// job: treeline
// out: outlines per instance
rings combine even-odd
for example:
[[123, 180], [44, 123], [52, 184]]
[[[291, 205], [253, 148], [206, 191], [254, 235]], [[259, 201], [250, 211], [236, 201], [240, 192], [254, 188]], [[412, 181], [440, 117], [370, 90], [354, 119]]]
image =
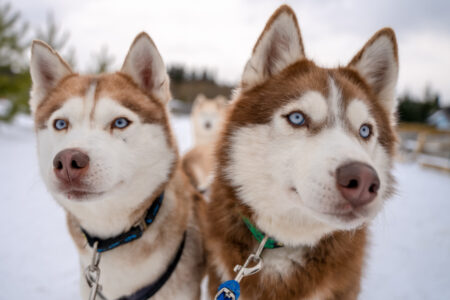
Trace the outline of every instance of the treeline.
[[168, 67], [168, 73], [171, 80], [171, 89], [173, 98], [190, 103], [195, 99], [197, 95], [201, 93], [210, 98], [214, 97], [218, 95], [222, 95], [229, 98], [231, 94], [232, 87], [231, 86], [218, 83], [213, 73], [205, 69], [197, 70], [189, 70], [182, 65], [173, 65]]
[[[27, 56], [33, 39], [42, 40], [51, 46], [70, 64], [73, 69], [77, 70], [76, 52], [74, 47], [69, 45], [70, 39], [70, 32], [62, 30], [51, 13], [47, 14], [46, 24], [40, 28], [30, 29], [28, 22], [24, 20], [20, 12], [14, 9], [10, 3], [0, 3], [0, 121], [10, 122], [18, 113], [29, 113], [28, 103], [31, 80], [29, 73]], [[219, 94], [229, 97], [231, 90], [230, 86], [218, 84], [213, 73], [207, 70], [188, 70], [182, 65], [175, 65], [167, 67], [171, 80], [171, 87], [174, 98], [187, 102], [192, 102], [198, 94], [202, 93], [209, 97], [213, 97]], [[108, 47], [104, 46], [99, 51], [92, 54], [89, 66], [84, 72], [89, 73], [100, 73], [109, 71], [114, 62], [114, 58], [108, 51]]]
[[[66, 61], [76, 70], [77, 66], [74, 46], [69, 46], [70, 33], [66, 31], [61, 31], [61, 26], [58, 26], [52, 14], [48, 14], [45, 25], [34, 30], [30, 30], [27, 22], [22, 17], [19, 11], [14, 10], [11, 4], [0, 4], [0, 121], [11, 121], [17, 113], [29, 113], [28, 101], [31, 82], [28, 67], [27, 55], [29, 51], [32, 39], [38, 39], [43, 40], [59, 52]], [[218, 83], [213, 72], [205, 69], [189, 69], [182, 65], [169, 65], [168, 72], [171, 79], [171, 88], [173, 97], [184, 102], [191, 103], [200, 92], [208, 97], [214, 97], [220, 94], [230, 98], [232, 87], [228, 85]], [[399, 97], [399, 118], [401, 122], [425, 122], [429, 116], [441, 107], [439, 95], [427, 87], [423, 97], [416, 97], [406, 93]], [[98, 73], [111, 71], [110, 69], [114, 62], [114, 58], [108, 51], [108, 47], [104, 46], [98, 51], [92, 54], [87, 73]]]
[[398, 114], [400, 122], [405, 122], [426, 123], [428, 117], [441, 108], [440, 97], [438, 93], [432, 91], [431, 87], [426, 87], [423, 97], [419, 97], [413, 96], [408, 93], [405, 93], [399, 97], [399, 101]]

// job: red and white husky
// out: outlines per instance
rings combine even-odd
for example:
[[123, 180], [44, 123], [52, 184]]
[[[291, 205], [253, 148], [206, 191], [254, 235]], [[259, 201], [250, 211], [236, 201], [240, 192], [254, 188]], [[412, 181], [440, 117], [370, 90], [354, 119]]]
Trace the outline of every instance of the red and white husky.
[[207, 230], [208, 269], [210, 294], [214, 296], [220, 283], [234, 278], [233, 266], [242, 264], [259, 243], [244, 223], [245, 217], [255, 228], [285, 246], [262, 251], [264, 266], [260, 273], [244, 278], [241, 283], [241, 299], [356, 299], [359, 292], [366, 245], [366, 224], [373, 219], [393, 192], [394, 179], [391, 173], [396, 138], [394, 130], [396, 103], [394, 95], [398, 71], [397, 47], [394, 32], [387, 27], [376, 33], [346, 66], [335, 68], [322, 68], [307, 58], [295, 14], [289, 6], [282, 6], [271, 17], [253, 49], [253, 53], [244, 70], [239, 91], [232, 103], [217, 150], [218, 165], [207, 212]]
[[124, 299], [146, 299], [152, 293], [156, 292], [154, 299], [199, 299], [202, 272], [202, 254], [200, 238], [193, 214], [193, 200], [188, 181], [181, 169], [176, 144], [170, 129], [167, 105], [170, 98], [169, 81], [163, 61], [151, 38], [143, 32], [135, 38], [120, 72], [112, 74], [90, 75], [78, 75], [45, 43], [36, 40], [32, 45], [31, 72], [33, 83], [30, 102], [35, 121], [40, 169], [47, 188], [56, 200], [67, 212], [69, 230], [79, 252], [82, 272], [81, 291], [83, 298], [88, 298], [89, 288], [84, 276], [84, 270], [91, 262], [95, 241], [102, 252], [100, 261], [102, 293], [109, 299], [132, 296]]

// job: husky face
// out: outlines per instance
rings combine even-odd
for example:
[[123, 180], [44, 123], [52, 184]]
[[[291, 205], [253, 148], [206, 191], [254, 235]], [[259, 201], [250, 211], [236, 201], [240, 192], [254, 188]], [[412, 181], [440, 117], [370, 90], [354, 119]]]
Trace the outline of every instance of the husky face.
[[337, 230], [349, 230], [357, 228], [372, 219], [381, 208], [383, 203], [393, 192], [393, 180], [391, 171], [395, 140], [393, 128], [395, 107], [394, 90], [398, 70], [397, 51], [394, 33], [389, 29], [380, 30], [354, 58], [348, 66], [335, 69], [320, 68], [305, 58], [300, 33], [295, 16], [289, 11], [282, 11], [270, 20], [258, 41], [244, 71], [240, 92], [232, 106], [223, 137], [223, 141], [218, 148], [220, 161], [223, 166], [222, 176], [232, 187], [241, 201], [251, 209], [257, 226], [280, 241], [289, 245], [314, 244], [323, 236]]
[[[31, 104], [36, 124], [40, 170], [47, 187], [57, 201], [83, 222], [83, 226], [92, 233], [102, 235], [107, 233], [101, 230], [107, 227], [111, 230], [120, 223], [117, 218], [128, 216], [141, 204], [155, 193], [169, 178], [177, 158], [177, 152], [169, 127], [166, 104], [170, 96], [168, 92], [168, 80], [163, 63], [151, 39], [145, 34], [141, 34], [135, 40], [126, 59], [121, 72], [96, 76], [81, 76], [73, 73], [55, 52], [41, 42], [33, 43], [31, 70], [33, 81]], [[97, 216], [99, 214], [109, 215], [110, 223]]]
[[215, 140], [220, 130], [227, 108], [227, 101], [225, 97], [221, 96], [211, 99], [206, 98], [203, 94], [197, 96], [194, 102], [192, 110], [192, 120], [195, 140], [196, 144], [202, 144], [209, 143]]

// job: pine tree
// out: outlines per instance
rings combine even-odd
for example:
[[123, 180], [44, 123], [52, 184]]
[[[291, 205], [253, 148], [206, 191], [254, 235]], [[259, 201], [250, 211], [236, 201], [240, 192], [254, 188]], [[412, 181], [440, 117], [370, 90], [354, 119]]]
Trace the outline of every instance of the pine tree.
[[103, 45], [100, 50], [100, 51], [92, 54], [92, 62], [89, 67], [89, 72], [94, 74], [98, 74], [111, 71], [112, 64], [114, 63], [115, 57], [110, 54], [106, 45]]
[[26, 34], [28, 30], [28, 24], [22, 20], [20, 12], [13, 10], [11, 4], [8, 3], [4, 4], [0, 4], [0, 100], [3, 108], [0, 112], [0, 121], [10, 121], [18, 112], [28, 112], [28, 92], [31, 85], [31, 80], [26, 68], [27, 62], [25, 55], [29, 42], [26, 38]]

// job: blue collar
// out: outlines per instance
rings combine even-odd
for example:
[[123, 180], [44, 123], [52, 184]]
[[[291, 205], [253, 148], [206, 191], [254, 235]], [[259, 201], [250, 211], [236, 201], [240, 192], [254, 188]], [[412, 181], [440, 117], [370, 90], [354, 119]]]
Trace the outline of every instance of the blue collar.
[[97, 252], [103, 252], [111, 250], [117, 247], [135, 240], [141, 237], [146, 228], [151, 224], [152, 224], [159, 210], [161, 205], [164, 198], [164, 192], [157, 197], [148, 210], [144, 218], [139, 225], [135, 225], [128, 231], [117, 236], [106, 239], [101, 239], [97, 237], [94, 237], [88, 234], [87, 231], [82, 228], [81, 229], [90, 247], [93, 247], [96, 242], [98, 241]]

